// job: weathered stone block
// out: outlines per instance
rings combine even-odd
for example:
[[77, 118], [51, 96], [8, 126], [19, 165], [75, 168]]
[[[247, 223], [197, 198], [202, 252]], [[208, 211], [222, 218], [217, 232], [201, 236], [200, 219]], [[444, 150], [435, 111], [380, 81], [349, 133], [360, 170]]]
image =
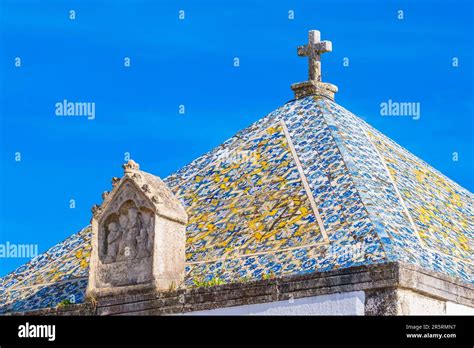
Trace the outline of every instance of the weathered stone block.
[[124, 165], [124, 175], [122, 179], [113, 181], [113, 191], [104, 193], [102, 205], [93, 209], [92, 228], [92, 249], [87, 294], [92, 297], [102, 297], [152, 290], [166, 290], [180, 285], [184, 278], [185, 262], [185, 230], [187, 219], [185, 209], [160, 178], [139, 170], [139, 166], [135, 162], [131, 161]]

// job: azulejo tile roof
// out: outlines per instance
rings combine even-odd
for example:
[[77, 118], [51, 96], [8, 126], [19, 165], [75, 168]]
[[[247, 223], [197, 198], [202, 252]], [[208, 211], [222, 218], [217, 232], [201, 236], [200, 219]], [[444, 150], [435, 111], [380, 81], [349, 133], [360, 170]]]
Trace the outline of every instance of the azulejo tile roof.
[[[326, 98], [309, 96], [291, 101], [237, 134], [217, 148], [202, 156], [164, 180], [184, 205], [188, 213], [185, 286], [192, 287], [197, 282], [217, 279], [221, 282], [245, 281], [267, 277], [325, 271], [340, 268], [399, 260], [472, 283], [473, 257], [474, 205], [473, 194], [458, 185], [342, 107]], [[83, 302], [87, 283], [91, 230], [87, 227], [0, 280], [0, 312], [23, 311], [54, 306], [64, 300], [78, 303]]]

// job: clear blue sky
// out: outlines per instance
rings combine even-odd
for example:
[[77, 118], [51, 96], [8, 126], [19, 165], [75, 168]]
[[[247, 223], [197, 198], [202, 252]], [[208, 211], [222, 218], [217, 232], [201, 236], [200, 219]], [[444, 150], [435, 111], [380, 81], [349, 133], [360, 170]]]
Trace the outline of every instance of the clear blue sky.
[[[335, 100], [472, 192], [474, 188], [473, 173], [473, 1], [139, 1], [39, 1], [0, 0], [0, 145], [0, 242], [38, 244], [40, 253], [89, 224], [91, 205], [101, 202], [101, 192], [110, 189], [110, 177], [121, 176], [124, 152], [129, 152], [144, 170], [165, 177], [292, 98], [290, 83], [306, 80], [306, 59], [296, 57], [296, 45], [305, 43], [308, 29], [321, 29], [323, 39], [333, 41], [333, 52], [323, 55], [323, 79], [340, 87]], [[380, 103], [388, 100], [421, 102], [421, 118], [416, 121], [406, 117], [380, 117]], [[84, 118], [55, 117], [55, 103], [64, 100], [96, 103], [96, 119], [91, 121]], [[0, 262], [0, 276], [7, 273], [28, 260], [4, 257]], [[131, 68], [123, 67], [124, 57], [131, 57]], [[233, 57], [240, 57], [240, 68], [233, 68]], [[180, 103], [186, 106], [186, 115], [177, 113]], [[459, 67], [452, 68], [452, 57], [459, 57]], [[69, 10], [76, 10], [76, 20], [69, 20]], [[295, 10], [295, 20], [288, 20], [288, 10]], [[185, 21], [178, 20], [178, 12], [185, 10]], [[404, 20], [397, 19], [397, 10], [404, 10]], [[459, 152], [459, 162], [452, 161], [452, 152]], [[15, 67], [15, 57], [21, 57], [22, 67]], [[15, 162], [15, 152], [21, 152], [21, 162]], [[76, 201], [75, 209], [69, 209], [70, 198]], [[349, 67], [343, 67], [343, 57], [349, 58]]]

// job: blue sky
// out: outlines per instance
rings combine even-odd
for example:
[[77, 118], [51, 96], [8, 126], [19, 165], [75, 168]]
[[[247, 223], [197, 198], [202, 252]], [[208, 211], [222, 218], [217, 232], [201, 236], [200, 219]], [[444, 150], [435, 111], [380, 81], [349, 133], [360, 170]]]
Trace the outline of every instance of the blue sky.
[[[307, 61], [296, 56], [296, 46], [306, 42], [308, 29], [320, 29], [322, 38], [333, 41], [333, 52], [323, 55], [323, 80], [339, 86], [336, 101], [472, 192], [474, 188], [473, 155], [473, 5], [472, 1], [111, 1], [38, 1], [0, 0], [0, 243], [38, 244], [40, 253], [89, 224], [91, 205], [101, 202], [101, 192], [110, 189], [110, 178], [122, 175], [121, 165], [126, 151], [147, 171], [164, 178], [292, 98], [291, 83], [306, 80]], [[96, 103], [96, 119], [55, 117], [55, 104], [64, 100]], [[381, 117], [380, 103], [389, 100], [421, 103], [421, 118], [416, 121], [408, 117]], [[5, 274], [28, 260], [19, 258], [0, 258], [0, 275]], [[124, 68], [124, 57], [131, 57], [131, 67]], [[240, 68], [233, 67], [233, 57], [240, 58]], [[76, 20], [69, 20], [69, 10], [76, 11]], [[453, 56], [459, 58], [459, 67], [452, 67]], [[179, 10], [185, 10], [185, 20], [178, 19]], [[21, 57], [21, 67], [15, 67], [15, 57]], [[180, 104], [185, 105], [186, 114], [178, 113]], [[404, 20], [397, 19], [398, 9], [403, 11]], [[21, 152], [21, 162], [15, 161], [15, 152]], [[344, 57], [349, 58], [349, 67], [342, 66]], [[288, 19], [289, 10], [294, 10], [295, 19]], [[460, 160], [452, 161], [453, 152], [457, 152]], [[69, 205], [71, 198], [77, 203], [73, 210]]]

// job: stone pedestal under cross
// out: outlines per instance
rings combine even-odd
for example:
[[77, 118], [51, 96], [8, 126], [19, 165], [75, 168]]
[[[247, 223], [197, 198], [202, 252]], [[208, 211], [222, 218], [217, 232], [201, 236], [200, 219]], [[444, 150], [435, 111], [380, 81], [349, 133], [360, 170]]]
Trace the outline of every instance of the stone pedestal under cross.
[[323, 96], [328, 98], [334, 101], [334, 95], [337, 91], [337, 87], [331, 84], [322, 82], [321, 60], [321, 56], [323, 53], [332, 51], [332, 43], [329, 41], [321, 41], [320, 36], [320, 32], [316, 30], [311, 30], [308, 34], [308, 42], [306, 45], [298, 46], [297, 50], [298, 56], [308, 57], [308, 70], [309, 80], [304, 82], [293, 84], [291, 87], [295, 94], [296, 99], [302, 98], [310, 95]]

